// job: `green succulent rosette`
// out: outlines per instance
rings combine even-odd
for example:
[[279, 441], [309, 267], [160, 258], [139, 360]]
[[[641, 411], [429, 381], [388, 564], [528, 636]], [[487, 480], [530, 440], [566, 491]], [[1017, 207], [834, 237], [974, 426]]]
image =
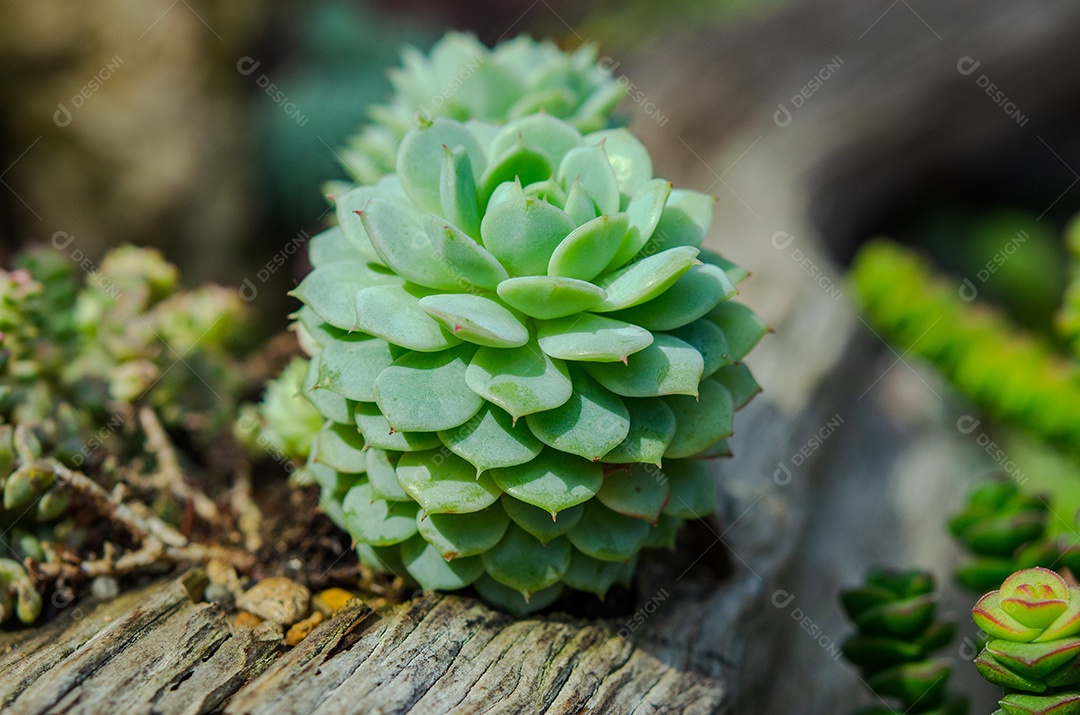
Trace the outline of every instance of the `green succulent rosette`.
[[538, 42], [524, 35], [489, 49], [471, 35], [451, 32], [436, 43], [427, 56], [411, 46], [403, 52], [403, 66], [388, 73], [396, 94], [388, 104], [373, 106], [370, 111], [371, 123], [349, 140], [341, 153], [343, 167], [359, 183], [370, 184], [395, 171], [397, 146], [417, 114], [429, 121], [442, 116], [460, 121], [477, 120], [498, 125], [540, 112], [559, 118], [585, 133], [612, 126], [611, 111], [626, 91], [598, 64], [595, 45], [585, 45], [570, 55], [549, 42]]
[[1049, 515], [1049, 507], [1046, 501], [1038, 496], [1021, 492], [1014, 483], [993, 481], [976, 487], [970, 494], [965, 509], [949, 520], [949, 530], [976, 558], [956, 570], [957, 581], [964, 587], [974, 591], [984, 592], [995, 587], [1017, 570], [1039, 566], [1049, 567], [1059, 559], [1060, 550], [1052, 539], [1043, 539]]
[[975, 661], [976, 668], [985, 679], [1004, 688], [1007, 694], [1000, 702], [1003, 713], [1026, 715], [1048, 713], [1056, 715], [1074, 715], [1080, 712], [1080, 643], [1080, 589], [1069, 586], [1059, 574], [1044, 568], [1021, 570], [1005, 579], [999, 590], [988, 593], [980, 599], [972, 610], [974, 621], [990, 639]]
[[641, 548], [673, 545], [678, 524], [713, 511], [714, 487], [705, 456], [727, 454], [734, 413], [760, 389], [742, 360], [768, 329], [750, 310], [730, 300], [747, 272], [700, 246], [712, 217], [714, 198], [653, 177], [649, 153], [625, 128], [585, 133], [550, 114], [533, 114], [499, 126], [437, 117], [407, 131], [397, 156], [397, 173], [337, 197], [337, 226], [311, 240], [312, 271], [293, 292], [305, 305], [296, 315], [301, 343], [312, 357], [302, 391], [327, 420], [313, 446], [307, 470], [322, 486], [326, 511], [357, 540], [364, 563], [410, 576], [427, 589], [451, 590], [473, 585], [487, 600], [515, 611], [542, 608], [567, 587], [603, 595], [613, 583], [629, 579]]
[[[950, 643], [957, 631], [954, 623], [936, 618], [937, 605], [933, 577], [922, 570], [898, 572], [879, 570], [870, 573], [862, 587], [841, 592], [841, 601], [845, 611], [858, 628], [857, 632], [843, 643], [842, 652], [847, 659], [860, 668], [863, 680], [880, 697], [897, 699], [903, 712], [939, 715], [964, 715], [968, 708], [966, 699], [950, 694], [947, 688], [952, 669], [948, 661], [932, 654]], [[859, 715], [883, 715], [896, 712], [889, 707], [871, 706], [858, 710]]]

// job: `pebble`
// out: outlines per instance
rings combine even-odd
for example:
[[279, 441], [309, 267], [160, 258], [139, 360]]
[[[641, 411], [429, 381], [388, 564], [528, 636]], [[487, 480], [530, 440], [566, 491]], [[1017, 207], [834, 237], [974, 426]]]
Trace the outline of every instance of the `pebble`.
[[359, 597], [355, 594], [342, 588], [330, 588], [315, 594], [312, 604], [313, 608], [324, 616], [328, 617], [345, 606], [348, 602]]
[[91, 592], [94, 597], [100, 599], [108, 599], [116, 597], [120, 591], [118, 582], [113, 576], [103, 575], [94, 578], [91, 584]]
[[204, 599], [221, 607], [226, 610], [231, 610], [235, 602], [235, 596], [232, 591], [227, 585], [220, 583], [211, 583], [204, 591]]
[[292, 625], [286, 634], [285, 641], [289, 646], [295, 646], [308, 636], [315, 627], [325, 619], [321, 612], [316, 611], [310, 616]]
[[262, 619], [255, 615], [246, 611], [242, 611], [236, 615], [233, 620], [234, 625], [241, 628], [254, 628], [262, 623]]
[[298, 621], [307, 614], [311, 597], [309, 589], [285, 577], [270, 577], [259, 582], [240, 596], [235, 603], [238, 608], [252, 613], [266, 620], [272, 621], [288, 626]]

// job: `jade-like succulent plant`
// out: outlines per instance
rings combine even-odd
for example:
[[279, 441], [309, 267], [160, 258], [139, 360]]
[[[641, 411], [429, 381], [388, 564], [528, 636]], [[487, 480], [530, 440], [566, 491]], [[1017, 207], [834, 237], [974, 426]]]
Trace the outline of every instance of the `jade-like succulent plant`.
[[[894, 572], [881, 570], [870, 573], [862, 587], [843, 592], [840, 597], [844, 608], [859, 630], [842, 644], [842, 651], [846, 658], [859, 667], [865, 683], [882, 698], [893, 698], [900, 703], [900, 712], [939, 715], [964, 715], [969, 707], [965, 698], [950, 694], [947, 688], [952, 669], [947, 659], [933, 657], [932, 653], [948, 645], [955, 635], [955, 623], [936, 619], [936, 599], [932, 575], [921, 571]], [[897, 711], [885, 706], [871, 706], [858, 710], [859, 715], [886, 715]]]
[[1050, 567], [1059, 560], [1060, 550], [1053, 540], [1043, 538], [1050, 509], [1044, 499], [1036, 495], [1023, 494], [1012, 482], [995, 481], [980, 485], [971, 492], [965, 509], [949, 520], [949, 531], [976, 557], [973, 561], [957, 569], [956, 578], [962, 586], [976, 592], [985, 592], [995, 587], [1015, 571], [1036, 566]]
[[413, 48], [405, 49], [402, 68], [391, 70], [390, 79], [397, 93], [389, 104], [374, 106], [370, 111], [372, 123], [351, 139], [341, 153], [344, 167], [359, 183], [374, 184], [379, 178], [395, 171], [397, 146], [418, 113], [428, 121], [442, 116], [461, 121], [474, 120], [497, 125], [540, 112], [559, 118], [585, 133], [612, 126], [611, 112], [625, 91], [608, 73], [598, 66], [595, 47], [587, 44], [572, 54], [565, 53], [549, 42], [537, 42], [523, 35], [489, 50], [473, 36], [451, 32], [434, 45], [428, 56]]
[[311, 240], [312, 271], [293, 293], [305, 304], [297, 315], [301, 342], [312, 356], [302, 391], [327, 420], [315, 441], [308, 470], [322, 484], [327, 511], [357, 539], [363, 562], [411, 576], [427, 589], [453, 590], [473, 584], [486, 599], [513, 610], [542, 608], [565, 586], [601, 594], [630, 575], [640, 549], [672, 545], [679, 522], [713, 511], [713, 483], [705, 456], [726, 454], [734, 413], [760, 389], [741, 360], [767, 330], [761, 319], [731, 299], [746, 272], [700, 246], [712, 217], [713, 198], [654, 177], [647, 150], [625, 128], [585, 133], [547, 112], [515, 119], [504, 126], [445, 118], [422, 120], [401, 141], [395, 174], [336, 198], [338, 225]]
[[1042, 568], [1031, 568], [1012, 574], [1001, 584], [1001, 588], [982, 597], [972, 610], [974, 621], [991, 638], [975, 661], [976, 668], [985, 679], [1006, 689], [1006, 694], [1000, 702], [1001, 712], [1010, 715], [1076, 715], [1080, 710], [1080, 589], [1070, 586], [1055, 572]]

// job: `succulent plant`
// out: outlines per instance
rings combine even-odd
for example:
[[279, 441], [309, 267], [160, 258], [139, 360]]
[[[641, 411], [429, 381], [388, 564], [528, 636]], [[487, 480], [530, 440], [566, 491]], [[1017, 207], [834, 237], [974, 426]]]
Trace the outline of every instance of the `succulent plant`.
[[1045, 499], [1037, 495], [1023, 494], [1013, 482], [994, 481], [977, 486], [969, 495], [968, 503], [965, 509], [950, 519], [949, 528], [955, 537], [977, 558], [956, 570], [956, 578], [962, 586], [976, 592], [984, 592], [995, 587], [1015, 571], [1036, 566], [1052, 567], [1058, 561], [1061, 551], [1053, 539], [1043, 538], [1050, 509]]
[[[893, 698], [899, 702], [901, 712], [940, 715], [963, 715], [969, 709], [966, 699], [949, 693], [947, 688], [952, 669], [949, 661], [931, 655], [950, 643], [957, 631], [954, 623], [936, 619], [936, 600], [934, 581], [929, 573], [914, 570], [900, 572], [877, 570], [868, 575], [862, 587], [841, 592], [842, 605], [859, 630], [842, 644], [842, 652], [847, 659], [859, 667], [865, 684], [881, 698]], [[859, 710], [859, 715], [884, 715], [897, 712], [889, 707], [871, 706]]]
[[292, 359], [278, 377], [268, 382], [262, 400], [257, 407], [246, 405], [238, 422], [240, 440], [252, 447], [258, 447], [271, 454], [301, 464], [306, 460], [315, 437], [325, 420], [302, 393], [302, 386], [308, 370], [308, 362], [300, 357]]
[[586, 133], [612, 126], [611, 111], [625, 92], [621, 86], [598, 66], [595, 46], [585, 45], [572, 54], [565, 53], [549, 42], [538, 42], [522, 35], [490, 50], [471, 35], [451, 32], [434, 45], [427, 57], [412, 47], [405, 49], [402, 68], [390, 71], [390, 79], [397, 93], [389, 104], [374, 106], [370, 111], [372, 123], [350, 140], [342, 153], [342, 163], [349, 174], [362, 184], [373, 184], [384, 175], [395, 172], [397, 147], [418, 112], [427, 122], [440, 116], [461, 121], [471, 120], [498, 125], [540, 112], [559, 118]]
[[1017, 328], [999, 312], [984, 305], [966, 303], [960, 295], [960, 282], [950, 283], [933, 275], [926, 261], [890, 241], [878, 239], [864, 245], [854, 261], [851, 278], [871, 324], [893, 343], [915, 355], [928, 359], [965, 395], [997, 419], [1019, 427], [1074, 455], [1080, 452], [1080, 383], [1075, 360], [1059, 353], [1045, 341]]
[[1080, 643], [1080, 589], [1068, 585], [1060, 575], [1043, 567], [1017, 571], [1004, 580], [1000, 589], [984, 595], [972, 610], [974, 621], [991, 638], [975, 661], [976, 668], [985, 679], [1006, 689], [999, 712], [1011, 715], [1075, 715], [1080, 712]]
[[712, 216], [712, 197], [653, 178], [650, 154], [625, 128], [583, 133], [549, 112], [517, 118], [503, 126], [448, 118], [422, 119], [403, 136], [395, 173], [337, 197], [337, 226], [312, 239], [309, 253], [314, 269], [293, 292], [305, 305], [296, 315], [301, 343], [312, 357], [302, 391], [326, 419], [312, 449], [308, 470], [322, 486], [326, 511], [357, 540], [364, 563], [411, 576], [426, 589], [454, 590], [472, 584], [487, 600], [512, 610], [541, 609], [566, 586], [603, 595], [613, 583], [627, 579], [643, 546], [671, 546], [679, 522], [712, 512], [714, 485], [704, 456], [727, 454], [734, 413], [760, 389], [741, 360], [767, 330], [761, 320], [731, 299], [747, 272], [700, 246]]
[[[33, 251], [19, 258], [20, 269], [0, 272], [0, 532], [4, 535], [0, 559], [0, 623], [14, 616], [27, 623], [39, 617], [43, 601], [21, 562], [26, 558], [45, 563], [57, 557], [52, 541], [78, 546], [83, 534], [68, 515], [71, 496], [63, 477], [67, 469], [91, 471], [103, 461], [103, 454], [120, 457], [143, 451], [143, 437], [124, 423], [134, 406], [153, 405], [172, 427], [207, 437], [229, 416], [229, 394], [240, 373], [230, 347], [242, 307], [236, 293], [212, 286], [190, 292], [179, 292], [174, 268], [153, 251], [123, 247], [109, 253], [81, 287], [69, 259], [56, 251]], [[193, 368], [176, 367], [181, 360]]]

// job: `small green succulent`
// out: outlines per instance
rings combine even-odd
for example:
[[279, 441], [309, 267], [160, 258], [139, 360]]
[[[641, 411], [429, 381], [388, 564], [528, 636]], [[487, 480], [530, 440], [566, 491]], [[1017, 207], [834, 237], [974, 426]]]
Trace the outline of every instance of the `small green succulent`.
[[402, 68], [391, 70], [390, 79], [397, 93], [389, 104], [374, 106], [370, 111], [372, 123], [350, 139], [341, 154], [343, 166], [352, 177], [362, 184], [374, 184], [380, 177], [395, 172], [397, 146], [418, 113], [427, 121], [440, 117], [498, 125], [539, 112], [562, 119], [584, 133], [611, 127], [611, 111], [625, 92], [621, 86], [597, 64], [596, 47], [587, 44], [572, 54], [565, 53], [549, 42], [537, 42], [523, 35], [490, 49], [470, 35], [451, 32], [434, 45], [428, 56], [411, 47], [404, 52]]
[[1035, 495], [1023, 494], [1013, 482], [994, 481], [977, 486], [969, 495], [967, 507], [949, 520], [949, 531], [976, 557], [973, 561], [957, 569], [956, 578], [962, 586], [976, 592], [985, 592], [999, 584], [1016, 570], [1038, 566], [1050, 567], [1059, 560], [1060, 550], [1053, 539], [1043, 538], [1050, 509], [1045, 499]]
[[401, 139], [396, 173], [337, 197], [337, 225], [310, 241], [312, 271], [293, 292], [305, 305], [296, 315], [301, 343], [312, 356], [302, 391], [327, 420], [315, 440], [307, 470], [322, 486], [327, 512], [356, 539], [364, 563], [414, 577], [424, 588], [450, 590], [472, 585], [490, 601], [516, 611], [543, 608], [566, 586], [603, 595], [613, 583], [627, 580], [642, 547], [672, 546], [678, 524], [713, 511], [714, 487], [705, 456], [727, 454], [733, 416], [759, 389], [742, 360], [768, 329], [750, 310], [731, 300], [746, 272], [700, 245], [711, 221], [714, 198], [653, 177], [649, 152], [624, 128], [584, 133], [549, 112], [516, 118], [500, 128], [484, 121], [421, 120]]
[[[929, 573], [914, 570], [899, 572], [880, 570], [870, 573], [862, 587], [841, 592], [841, 603], [859, 630], [842, 644], [842, 652], [847, 659], [859, 667], [864, 681], [880, 697], [894, 698], [899, 702], [902, 712], [929, 715], [964, 715], [968, 708], [966, 699], [949, 693], [947, 687], [952, 668], [948, 661], [931, 654], [952, 642], [956, 632], [955, 623], [936, 619], [936, 597], [933, 577]], [[859, 715], [885, 715], [896, 712], [891, 707], [871, 706], [858, 710]]]
[[68, 469], [96, 473], [107, 455], [115, 460], [144, 452], [144, 436], [130, 423], [136, 407], [152, 406], [168, 426], [208, 440], [229, 417], [231, 395], [241, 374], [233, 351], [235, 326], [243, 315], [243, 305], [236, 293], [212, 285], [185, 293], [178, 288], [175, 269], [153, 251], [128, 247], [112, 251], [80, 282], [68, 257], [56, 251], [36, 250], [20, 257], [17, 270], [0, 271], [0, 532], [0, 623], [13, 617], [29, 623], [39, 616], [43, 602], [22, 562], [25, 558], [44, 563], [58, 558], [53, 541], [77, 548], [85, 535], [70, 513], [71, 495], [62, 477]]
[[1076, 715], [1080, 710], [1080, 589], [1070, 586], [1055, 572], [1042, 568], [1021, 570], [1005, 579], [1000, 589], [984, 595], [972, 610], [974, 621], [991, 638], [974, 662], [983, 678], [1006, 689], [999, 713], [1010, 715]]

